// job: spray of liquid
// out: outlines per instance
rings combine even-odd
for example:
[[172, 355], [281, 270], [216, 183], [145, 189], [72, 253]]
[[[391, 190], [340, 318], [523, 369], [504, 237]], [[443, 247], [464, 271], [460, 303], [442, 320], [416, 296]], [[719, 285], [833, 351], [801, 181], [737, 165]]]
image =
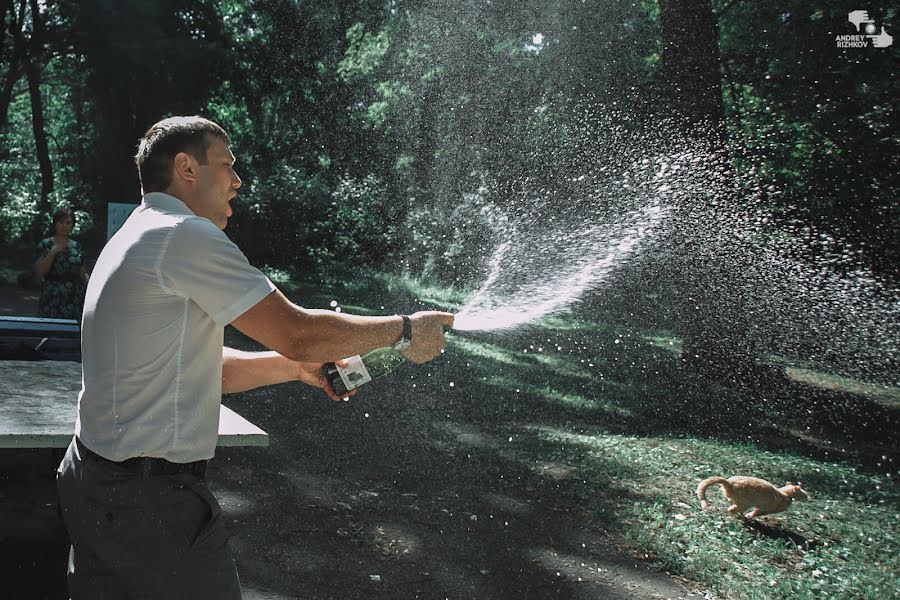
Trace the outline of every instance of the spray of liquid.
[[666, 211], [657, 198], [646, 206], [618, 216], [615, 222], [591, 224], [565, 234], [556, 231], [542, 240], [528, 235], [520, 235], [518, 241], [508, 239], [500, 244], [489, 261], [488, 274], [484, 282], [456, 316], [454, 329], [461, 331], [493, 331], [510, 329], [565, 310], [579, 301], [586, 292], [603, 284], [609, 274], [623, 264], [639, 250], [643, 241], [659, 229]]

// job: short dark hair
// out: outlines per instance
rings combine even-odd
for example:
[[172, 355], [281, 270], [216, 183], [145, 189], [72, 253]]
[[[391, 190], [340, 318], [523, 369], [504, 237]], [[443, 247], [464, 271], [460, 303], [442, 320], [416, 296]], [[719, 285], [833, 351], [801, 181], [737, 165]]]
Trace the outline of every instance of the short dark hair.
[[58, 208], [53, 214], [52, 218], [52, 222], [54, 225], [59, 222], [66, 218], [71, 218], [73, 225], [74, 226], [77, 221], [75, 211], [70, 208]]
[[135, 160], [144, 193], [166, 190], [171, 182], [171, 172], [174, 159], [178, 153], [184, 152], [195, 158], [201, 164], [207, 164], [207, 151], [214, 138], [221, 139], [226, 145], [231, 146], [231, 139], [221, 126], [200, 116], [177, 116], [164, 119], [152, 125], [140, 140]]

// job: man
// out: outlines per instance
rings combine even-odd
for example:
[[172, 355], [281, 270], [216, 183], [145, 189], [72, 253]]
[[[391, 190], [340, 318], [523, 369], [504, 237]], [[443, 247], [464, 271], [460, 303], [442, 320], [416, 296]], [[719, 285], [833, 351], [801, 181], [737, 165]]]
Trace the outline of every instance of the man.
[[[253, 267], [222, 231], [232, 213], [231, 203], [241, 185], [227, 133], [213, 122], [197, 117], [174, 117], [153, 125], [141, 140], [136, 158], [144, 200], [102, 251], [87, 290], [82, 329], [83, 386], [79, 396], [75, 436], [58, 470], [60, 505], [72, 542], [68, 571], [71, 599], [237, 599], [242, 596], [219, 506], [205, 484], [205, 466], [215, 451], [221, 394], [296, 379], [324, 390], [337, 400], [322, 374], [322, 363], [396, 344], [413, 363], [433, 359], [444, 347], [443, 328], [454, 323], [451, 313], [422, 312], [406, 317], [361, 317], [321, 310], [306, 310], [291, 303], [262, 273]], [[223, 347], [223, 328], [229, 323], [275, 352], [245, 353]]]

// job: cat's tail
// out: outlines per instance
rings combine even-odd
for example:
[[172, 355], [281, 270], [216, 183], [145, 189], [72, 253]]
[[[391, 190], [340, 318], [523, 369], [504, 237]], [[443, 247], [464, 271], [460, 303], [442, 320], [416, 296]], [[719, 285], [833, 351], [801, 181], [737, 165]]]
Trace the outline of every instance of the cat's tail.
[[701, 481], [697, 488], [697, 496], [700, 501], [702, 510], [708, 507], [708, 502], [705, 497], [706, 490], [710, 485], [721, 484], [726, 487], [729, 483], [725, 477], [711, 477]]

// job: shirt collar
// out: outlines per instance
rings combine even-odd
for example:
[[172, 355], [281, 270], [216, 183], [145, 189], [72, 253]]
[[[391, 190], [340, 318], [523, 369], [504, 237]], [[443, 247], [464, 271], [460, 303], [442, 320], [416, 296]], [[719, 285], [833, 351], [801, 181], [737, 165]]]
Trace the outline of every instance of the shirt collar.
[[149, 207], [158, 209], [177, 214], [196, 215], [181, 199], [163, 192], [150, 192], [143, 195], [143, 204]]

